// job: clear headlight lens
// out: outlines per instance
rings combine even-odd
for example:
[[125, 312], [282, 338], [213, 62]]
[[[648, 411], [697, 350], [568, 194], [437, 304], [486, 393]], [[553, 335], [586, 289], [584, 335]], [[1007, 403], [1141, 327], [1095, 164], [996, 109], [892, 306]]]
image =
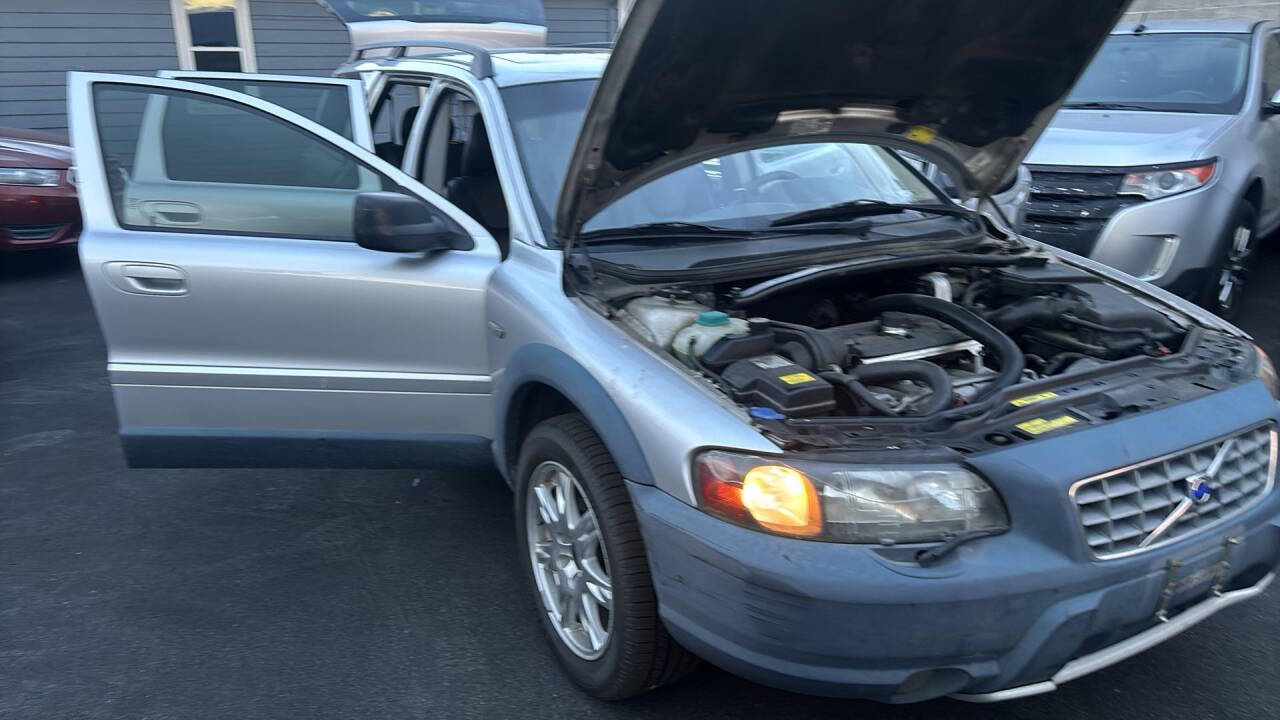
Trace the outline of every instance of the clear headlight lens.
[[976, 530], [997, 531], [1008, 529], [1009, 521], [1003, 502], [991, 487], [978, 475], [957, 466], [924, 465], [920, 466], [868, 467], [816, 462], [796, 462], [710, 450], [696, 457], [695, 469], [701, 509], [739, 524], [774, 533], [836, 542], [882, 544], [933, 542]]
[[1277, 370], [1266, 352], [1260, 347], [1255, 344], [1256, 357], [1255, 376], [1260, 379], [1275, 398], [1280, 399], [1280, 376], [1277, 375]]
[[1119, 189], [1119, 194], [1137, 194], [1149, 200], [1161, 198], [1195, 189], [1207, 183], [1215, 174], [1217, 160], [1195, 166], [1139, 172], [1126, 175]]
[[0, 168], [0, 185], [16, 185], [50, 187], [58, 185], [59, 170], [46, 169], [11, 168]]

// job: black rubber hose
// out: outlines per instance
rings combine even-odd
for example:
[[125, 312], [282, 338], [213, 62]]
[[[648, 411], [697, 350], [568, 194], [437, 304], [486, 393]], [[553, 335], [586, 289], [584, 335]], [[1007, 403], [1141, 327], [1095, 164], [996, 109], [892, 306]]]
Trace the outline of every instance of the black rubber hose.
[[929, 296], [914, 294], [896, 294], [878, 297], [867, 303], [863, 309], [870, 315], [877, 316], [887, 311], [907, 312], [930, 317], [954, 327], [980, 343], [993, 357], [1000, 369], [999, 375], [971, 399], [970, 403], [978, 402], [998, 393], [1020, 381], [1025, 365], [1025, 359], [1021, 350], [1010, 337], [973, 312], [961, 306]]
[[931, 392], [927, 405], [915, 415], [925, 416], [932, 415], [950, 407], [953, 399], [950, 377], [940, 366], [924, 361], [899, 361], [861, 365], [848, 373], [832, 372], [819, 373], [821, 377], [844, 389], [857, 400], [879, 415], [893, 416], [898, 415], [870, 390], [866, 385], [880, 385], [901, 380], [909, 380], [925, 385]]
[[775, 320], [771, 320], [770, 324], [781, 346], [794, 341], [804, 347], [809, 357], [790, 357], [794, 362], [811, 370], [841, 363], [844, 359], [844, 351], [833, 347], [827, 337], [821, 332], [805, 326]]
[[879, 385], [898, 380], [911, 380], [926, 386], [932, 391], [927, 404], [917, 415], [931, 415], [951, 407], [953, 402], [952, 387], [950, 378], [944, 369], [936, 364], [920, 360], [909, 360], [861, 365], [849, 371], [849, 376], [865, 385]]
[[895, 416], [895, 412], [857, 380], [850, 376], [840, 372], [823, 372], [818, 375], [824, 379], [849, 393], [855, 400], [870, 408], [874, 413], [884, 416]]
[[1015, 301], [985, 314], [986, 321], [1004, 333], [1015, 332], [1029, 325], [1057, 327], [1063, 315], [1078, 312], [1082, 307], [1082, 303], [1078, 301], [1050, 296], [1032, 296]]

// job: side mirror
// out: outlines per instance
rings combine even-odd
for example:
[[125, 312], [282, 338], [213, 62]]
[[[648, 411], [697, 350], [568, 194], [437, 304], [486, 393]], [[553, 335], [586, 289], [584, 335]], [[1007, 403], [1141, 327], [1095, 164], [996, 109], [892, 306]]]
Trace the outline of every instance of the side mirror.
[[419, 198], [394, 192], [372, 192], [359, 194], [355, 200], [354, 223], [355, 240], [360, 247], [378, 251], [402, 253], [423, 252], [452, 249], [469, 250], [474, 247], [474, 241], [460, 226], [436, 209]]

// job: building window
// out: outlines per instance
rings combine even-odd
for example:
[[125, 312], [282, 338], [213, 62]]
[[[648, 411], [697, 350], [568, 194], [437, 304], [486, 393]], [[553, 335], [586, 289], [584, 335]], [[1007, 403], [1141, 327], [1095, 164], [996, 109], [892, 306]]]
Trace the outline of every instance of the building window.
[[233, 72], [257, 72], [248, 0], [170, 0], [172, 8], [180, 68], [186, 70]]

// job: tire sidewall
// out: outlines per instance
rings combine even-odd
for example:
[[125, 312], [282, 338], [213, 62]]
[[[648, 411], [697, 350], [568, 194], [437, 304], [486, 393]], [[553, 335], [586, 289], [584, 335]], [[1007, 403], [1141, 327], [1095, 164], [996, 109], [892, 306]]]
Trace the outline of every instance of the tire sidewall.
[[[616, 549], [620, 544], [615, 525], [602, 503], [599, 486], [602, 479], [594, 476], [590, 459], [576, 445], [570, 436], [555, 424], [540, 426], [531, 433], [521, 450], [515, 478], [515, 513], [519, 559], [542, 626], [559, 661], [574, 681], [588, 691], [606, 692], [618, 670], [622, 652], [633, 629], [619, 609], [628, 606], [628, 588], [616, 580], [621, 576]], [[606, 650], [599, 658], [589, 661], [579, 657], [565, 645], [544, 609], [531, 563], [528, 542], [526, 510], [531, 474], [540, 464], [549, 460], [560, 463], [572, 473], [589, 502], [596, 516], [609, 566], [613, 589], [610, 632]]]

